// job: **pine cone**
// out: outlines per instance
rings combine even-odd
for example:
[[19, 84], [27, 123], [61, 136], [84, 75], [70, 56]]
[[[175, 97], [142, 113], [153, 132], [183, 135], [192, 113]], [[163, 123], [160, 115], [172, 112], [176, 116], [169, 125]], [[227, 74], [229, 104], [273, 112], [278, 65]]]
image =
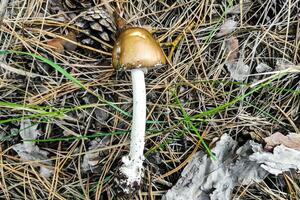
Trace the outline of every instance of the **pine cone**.
[[93, 2], [89, 0], [63, 0], [63, 4], [67, 9], [71, 10], [75, 10], [85, 8], [91, 8], [93, 6]]
[[108, 12], [104, 6], [100, 7], [95, 4], [94, 1], [88, 0], [62, 0], [60, 3], [61, 10], [67, 13], [72, 22], [74, 20], [74, 25], [78, 27], [84, 33], [79, 33], [77, 37], [77, 41], [78, 41], [85, 45], [92, 46], [98, 49], [102, 47], [102, 49], [108, 50], [107, 46], [93, 39], [92, 39], [91, 35], [111, 45], [113, 44], [116, 28], [113, 18]]
[[[103, 40], [108, 43], [112, 43], [113, 40], [114, 42], [114, 37], [116, 30], [115, 24], [112, 18], [108, 12], [106, 11], [104, 7], [94, 7], [89, 9], [84, 13], [84, 15], [78, 18], [75, 23], [76, 26], [83, 30], [85, 34], [79, 34], [78, 39], [80, 41], [84, 44], [89, 45], [93, 45], [97, 42], [95, 41], [88, 36], [92, 35]], [[101, 45], [105, 48], [106, 50], [105, 46]]]

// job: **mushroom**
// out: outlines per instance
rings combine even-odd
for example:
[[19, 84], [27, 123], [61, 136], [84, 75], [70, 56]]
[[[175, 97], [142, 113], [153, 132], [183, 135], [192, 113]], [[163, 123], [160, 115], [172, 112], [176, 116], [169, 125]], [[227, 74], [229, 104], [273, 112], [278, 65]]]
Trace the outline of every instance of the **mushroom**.
[[130, 150], [129, 155], [124, 156], [122, 159], [122, 165], [119, 172], [121, 174], [121, 178], [118, 182], [118, 184], [124, 194], [129, 194], [133, 193], [139, 189], [141, 184], [141, 180], [143, 176], [143, 166], [144, 154], [143, 156], [146, 118], [146, 92], [144, 74], [147, 69], [156, 67], [165, 64], [166, 62], [165, 56], [161, 48], [150, 32], [142, 28], [136, 27], [130, 27], [120, 32], [113, 49], [112, 56], [113, 65], [117, 70], [122, 69], [131, 71], [133, 94], [133, 113], [130, 140]]

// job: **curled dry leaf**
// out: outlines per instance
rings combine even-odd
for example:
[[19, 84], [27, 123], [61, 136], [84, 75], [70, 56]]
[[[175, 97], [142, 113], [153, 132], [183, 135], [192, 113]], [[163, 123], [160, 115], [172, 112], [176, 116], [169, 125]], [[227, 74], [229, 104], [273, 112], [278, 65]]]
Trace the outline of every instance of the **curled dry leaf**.
[[226, 20], [220, 27], [220, 30], [219, 31], [216, 35], [217, 39], [218, 38], [231, 33], [237, 28], [237, 22], [231, 19]]
[[279, 145], [281, 146], [276, 146], [273, 151], [273, 153], [267, 152], [256, 152], [252, 154], [249, 158], [251, 161], [254, 161], [260, 164], [260, 167], [264, 169], [270, 173], [276, 175], [281, 174], [284, 172], [289, 171], [293, 169], [299, 171], [300, 169], [300, 164], [299, 159], [300, 155], [300, 151], [290, 148], [283, 146], [285, 145]]
[[53, 50], [59, 53], [63, 53], [66, 50], [70, 51], [74, 51], [76, 49], [77, 45], [69, 41], [67, 41], [70, 40], [76, 42], [76, 34], [73, 32], [69, 32], [65, 37], [65, 38], [69, 40], [67, 40], [66, 40], [62, 38], [55, 38], [51, 40], [50, 40], [46, 43], [53, 48]]
[[84, 173], [85, 172], [92, 171], [92, 172], [97, 168], [100, 163], [100, 160], [108, 154], [108, 152], [106, 151], [96, 151], [97, 148], [98, 150], [104, 147], [109, 145], [110, 138], [108, 137], [104, 137], [106, 138], [100, 139], [98, 138], [91, 141], [89, 145], [90, 145], [88, 149], [89, 151], [84, 155], [81, 167]]
[[[77, 48], [77, 45], [73, 43], [66, 40], [65, 41], [63, 44], [63, 45], [66, 50], [73, 51]], [[72, 41], [77, 42], [76, 38], [76, 34], [73, 32], [69, 32], [71, 33], [67, 34], [66, 38]]]
[[32, 165], [39, 168], [40, 174], [41, 175], [47, 178], [51, 176], [53, 174], [53, 170], [51, 168], [52, 163], [48, 158], [48, 152], [40, 149], [35, 143], [33, 140], [37, 139], [39, 132], [37, 129], [37, 125], [31, 125], [31, 123], [29, 119], [24, 119], [26, 120], [21, 121], [20, 130], [20, 135], [23, 140], [23, 143], [21, 143], [17, 144], [12, 147], [14, 151], [16, 151], [18, 155], [19, 155], [21, 160], [26, 161], [34, 161]]
[[20, 128], [20, 135], [23, 140], [24, 149], [28, 152], [30, 152], [34, 150], [35, 148], [35, 142], [30, 141], [28, 140], [33, 140], [37, 139], [40, 134], [38, 130], [37, 129], [37, 125], [32, 126], [30, 120], [26, 119], [28, 120], [25, 120], [21, 121]]
[[237, 81], [243, 81], [249, 76], [250, 72], [250, 67], [246, 64], [245, 64], [241, 58], [239, 59], [238, 60], [239, 50], [239, 43], [237, 38], [235, 37], [230, 37], [226, 42], [226, 46], [227, 58], [225, 64], [226, 65], [228, 70], [230, 73], [231, 78]]
[[58, 38], [54, 38], [56, 39], [53, 39], [47, 42], [48, 45], [52, 47], [51, 48], [55, 51], [59, 53], [63, 53], [64, 52], [64, 48], [62, 44], [62, 39]]
[[239, 60], [239, 61], [232, 64], [227, 64], [228, 71], [230, 72], [230, 77], [235, 80], [238, 81], [243, 81], [249, 76], [250, 72], [250, 66], [246, 64], [241, 60]]
[[118, 30], [121, 30], [125, 28], [126, 26], [126, 21], [122, 18], [117, 16], [115, 22], [116, 20], [116, 25]]
[[260, 63], [255, 67], [257, 68], [255, 68], [258, 73], [268, 72], [273, 70], [271, 67], [264, 63]]
[[266, 143], [265, 149], [272, 149], [276, 146], [281, 144], [292, 149], [299, 150], [300, 152], [300, 134], [292, 133], [291, 133], [287, 135], [286, 136], [280, 133], [281, 132], [277, 132], [268, 137], [264, 138], [264, 140]]
[[227, 55], [228, 53], [226, 62], [231, 64], [235, 62], [237, 60], [239, 51], [239, 42], [237, 38], [235, 37], [231, 37], [226, 41], [226, 45]]

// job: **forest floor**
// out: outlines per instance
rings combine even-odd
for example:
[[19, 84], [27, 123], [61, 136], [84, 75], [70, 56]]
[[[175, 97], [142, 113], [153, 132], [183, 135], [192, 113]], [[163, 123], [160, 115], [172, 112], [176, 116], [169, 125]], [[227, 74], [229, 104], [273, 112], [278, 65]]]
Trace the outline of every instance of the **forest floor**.
[[[161, 45], [168, 60], [168, 64], [150, 71], [145, 75], [147, 98], [147, 117], [145, 147], [145, 173], [142, 186], [135, 199], [160, 199], [176, 183], [189, 160], [196, 151], [207, 151], [200, 142], [202, 137], [210, 150], [215, 144], [214, 138], [219, 138], [226, 133], [242, 145], [251, 140], [264, 144], [263, 139], [277, 132], [284, 134], [300, 133], [300, 14], [300, 0], [246, 0], [234, 1], [156, 0], [142, 1], [135, 0], [121, 3], [110, 3], [112, 9], [120, 8], [127, 23], [131, 26], [141, 26], [150, 30]], [[84, 17], [90, 8], [82, 6], [85, 1], [67, 0], [62, 1], [48, 0], [8, 1], [7, 6], [0, 8], [0, 144], [0, 199], [114, 199], [118, 196], [114, 189], [114, 177], [122, 157], [129, 152], [132, 105], [132, 89], [130, 72], [117, 71], [112, 67], [111, 54], [115, 36], [113, 18], [97, 30], [92, 26], [99, 17]], [[300, 175], [290, 172], [279, 176], [269, 175], [263, 182], [237, 187], [232, 195], [244, 199], [300, 199]], [[110, 9], [95, 0], [89, 7], [105, 10]], [[79, 28], [78, 17], [85, 24]]]

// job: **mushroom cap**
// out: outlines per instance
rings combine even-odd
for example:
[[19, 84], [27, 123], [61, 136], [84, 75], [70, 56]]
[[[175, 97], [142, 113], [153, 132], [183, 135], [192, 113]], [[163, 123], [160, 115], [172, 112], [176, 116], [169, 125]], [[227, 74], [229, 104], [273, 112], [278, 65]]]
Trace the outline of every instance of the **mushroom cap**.
[[157, 42], [153, 37], [150, 32], [142, 28], [136, 27], [132, 27], [124, 30], [120, 33], [114, 46], [112, 54], [112, 58], [113, 66], [117, 69], [123, 69], [128, 70], [126, 69], [147, 68], [151, 68], [160, 65], [166, 64], [165, 56], [161, 48]]

